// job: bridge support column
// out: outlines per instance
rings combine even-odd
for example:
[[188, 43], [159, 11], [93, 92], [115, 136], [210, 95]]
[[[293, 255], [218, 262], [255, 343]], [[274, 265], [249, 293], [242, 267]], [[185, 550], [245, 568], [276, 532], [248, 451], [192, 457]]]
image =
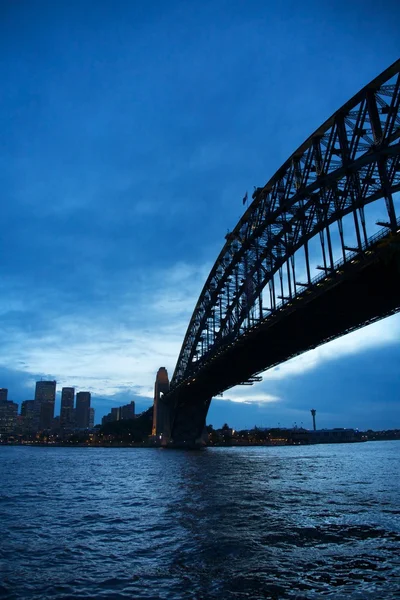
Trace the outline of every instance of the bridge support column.
[[389, 217], [390, 229], [393, 234], [395, 234], [397, 230], [397, 221], [393, 198], [393, 197], [390, 191], [390, 185], [388, 179], [387, 172], [386, 161], [380, 159], [378, 163], [378, 168], [381, 181], [382, 188], [384, 192], [384, 195], [387, 212]]
[[164, 394], [167, 394], [169, 390], [169, 382], [167, 370], [162, 366], [157, 373], [154, 391], [153, 419], [152, 434], [154, 440], [156, 440], [159, 445], [164, 438], [169, 438], [170, 432], [170, 408], [163, 398]]
[[386, 207], [388, 212], [390, 224], [390, 228], [392, 233], [395, 234], [397, 230], [397, 222], [394, 204], [392, 194], [390, 193], [385, 193], [385, 199]]
[[203, 435], [206, 424], [206, 418], [211, 401], [211, 398], [205, 398], [201, 396], [193, 395], [190, 399], [181, 403], [178, 401], [173, 416], [169, 446], [175, 448], [198, 448], [204, 445]]
[[[384, 194], [386, 206], [389, 218], [391, 232], [396, 234], [397, 226], [397, 222], [393, 198], [390, 189], [391, 185], [388, 179], [387, 168], [387, 158], [380, 157], [378, 161], [378, 169], [382, 187]], [[372, 88], [366, 91], [366, 98], [371, 124], [374, 141], [377, 146], [381, 144], [383, 140], [382, 124], [376, 99], [376, 93]]]

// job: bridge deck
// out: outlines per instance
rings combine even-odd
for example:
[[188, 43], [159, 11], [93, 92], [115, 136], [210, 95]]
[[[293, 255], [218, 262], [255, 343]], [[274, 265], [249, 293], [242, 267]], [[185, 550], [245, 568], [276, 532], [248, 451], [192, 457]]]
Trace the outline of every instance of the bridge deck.
[[240, 338], [233, 344], [210, 359], [191, 381], [186, 381], [170, 393], [168, 400], [178, 407], [171, 437], [177, 442], [189, 436], [189, 432], [196, 428], [199, 436], [212, 397], [234, 386], [246, 381], [252, 376], [350, 331], [394, 313], [400, 310], [400, 267], [399, 254], [392, 249], [399, 248], [400, 235], [396, 235], [390, 245], [380, 240], [365, 253], [354, 258], [321, 280], [310, 290], [306, 291], [256, 328]]

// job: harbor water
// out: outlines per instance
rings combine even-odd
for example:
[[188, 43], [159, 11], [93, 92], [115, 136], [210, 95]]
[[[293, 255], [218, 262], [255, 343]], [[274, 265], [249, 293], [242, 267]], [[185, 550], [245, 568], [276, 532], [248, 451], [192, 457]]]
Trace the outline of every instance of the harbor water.
[[0, 446], [0, 599], [62, 600], [87, 598], [122, 599], [296, 599], [394, 599], [400, 596], [400, 441], [289, 447], [211, 448], [196, 452], [155, 449]]

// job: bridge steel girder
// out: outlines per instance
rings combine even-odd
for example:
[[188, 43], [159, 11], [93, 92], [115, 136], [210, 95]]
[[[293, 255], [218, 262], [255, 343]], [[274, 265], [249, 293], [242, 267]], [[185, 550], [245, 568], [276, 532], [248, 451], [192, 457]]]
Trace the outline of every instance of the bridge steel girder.
[[[236, 342], [222, 349], [205, 363], [200, 372], [175, 387], [164, 399], [170, 407], [172, 421], [171, 436], [174, 446], [193, 446], [202, 433], [211, 399], [231, 387], [247, 381], [262, 372], [302, 353], [373, 322], [400, 311], [400, 233], [393, 237], [389, 234], [373, 240], [366, 253], [360, 253], [347, 263], [341, 263], [335, 272], [323, 277], [310, 289], [305, 290], [294, 302], [284, 306], [274, 315], [249, 331]], [[400, 232], [400, 219], [398, 225]]]
[[[350, 261], [355, 253], [367, 250], [367, 244], [363, 210], [366, 205], [381, 198], [385, 199], [388, 216], [388, 228], [394, 235], [398, 228], [392, 195], [400, 189], [400, 59], [346, 103], [296, 150], [268, 182], [253, 194], [253, 201], [232, 232], [226, 236], [226, 242], [212, 269], [200, 295], [188, 327], [172, 379], [169, 397], [183, 406], [186, 402], [177, 399], [179, 390], [209, 368], [210, 361], [247, 337], [249, 333], [269, 325], [283, 308], [299, 296], [296, 286], [311, 287], [308, 253], [308, 242], [319, 233], [324, 262], [323, 268], [325, 275], [334, 271], [334, 267], [329, 227], [336, 222], [341, 230], [341, 219], [353, 212], [357, 246], [351, 256], [345, 253], [343, 236], [341, 232], [344, 263]], [[306, 284], [297, 284], [294, 257], [301, 247], [305, 250], [308, 276]], [[270, 305], [267, 310], [263, 305], [262, 292], [268, 284], [270, 291]], [[281, 284], [281, 298], [275, 288], [274, 278], [278, 273]], [[288, 282], [288, 296], [284, 296], [283, 278]], [[198, 397], [206, 398], [204, 389]]]

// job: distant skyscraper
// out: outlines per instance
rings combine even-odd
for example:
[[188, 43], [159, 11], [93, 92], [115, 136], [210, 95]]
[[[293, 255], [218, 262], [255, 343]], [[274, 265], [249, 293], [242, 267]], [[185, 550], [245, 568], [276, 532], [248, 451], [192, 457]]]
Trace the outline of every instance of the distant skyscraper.
[[25, 417], [29, 415], [33, 415], [34, 413], [34, 407], [35, 401], [33, 400], [26, 400], [22, 402], [21, 407], [21, 416]]
[[35, 410], [36, 404], [34, 400], [27, 400], [22, 402], [21, 407], [21, 417], [22, 421], [21, 424], [21, 428], [23, 433], [34, 433], [38, 427], [37, 416], [37, 411]]
[[90, 392], [78, 392], [76, 396], [76, 428], [89, 428], [89, 413], [91, 398]]
[[63, 387], [61, 397], [60, 420], [60, 429], [71, 429], [73, 426], [73, 417], [74, 401], [75, 389], [72, 387]]
[[18, 408], [18, 404], [8, 400], [0, 402], [0, 437], [7, 436], [11, 434], [16, 433], [17, 421]]
[[56, 381], [40, 381], [36, 382], [35, 397], [36, 406], [39, 417], [39, 429], [49, 429], [52, 427], [54, 415], [54, 410], [56, 391]]
[[8, 397], [8, 389], [6, 388], [0, 388], [0, 403], [6, 402]]
[[160, 399], [162, 394], [166, 394], [169, 390], [169, 380], [167, 371], [165, 367], [160, 367], [157, 373], [155, 384], [154, 392], [153, 423], [152, 434], [158, 436], [167, 433], [167, 428], [169, 428], [167, 421], [167, 412]]
[[93, 428], [94, 427], [95, 413], [95, 409], [92, 407], [90, 407], [89, 410], [89, 428]]

